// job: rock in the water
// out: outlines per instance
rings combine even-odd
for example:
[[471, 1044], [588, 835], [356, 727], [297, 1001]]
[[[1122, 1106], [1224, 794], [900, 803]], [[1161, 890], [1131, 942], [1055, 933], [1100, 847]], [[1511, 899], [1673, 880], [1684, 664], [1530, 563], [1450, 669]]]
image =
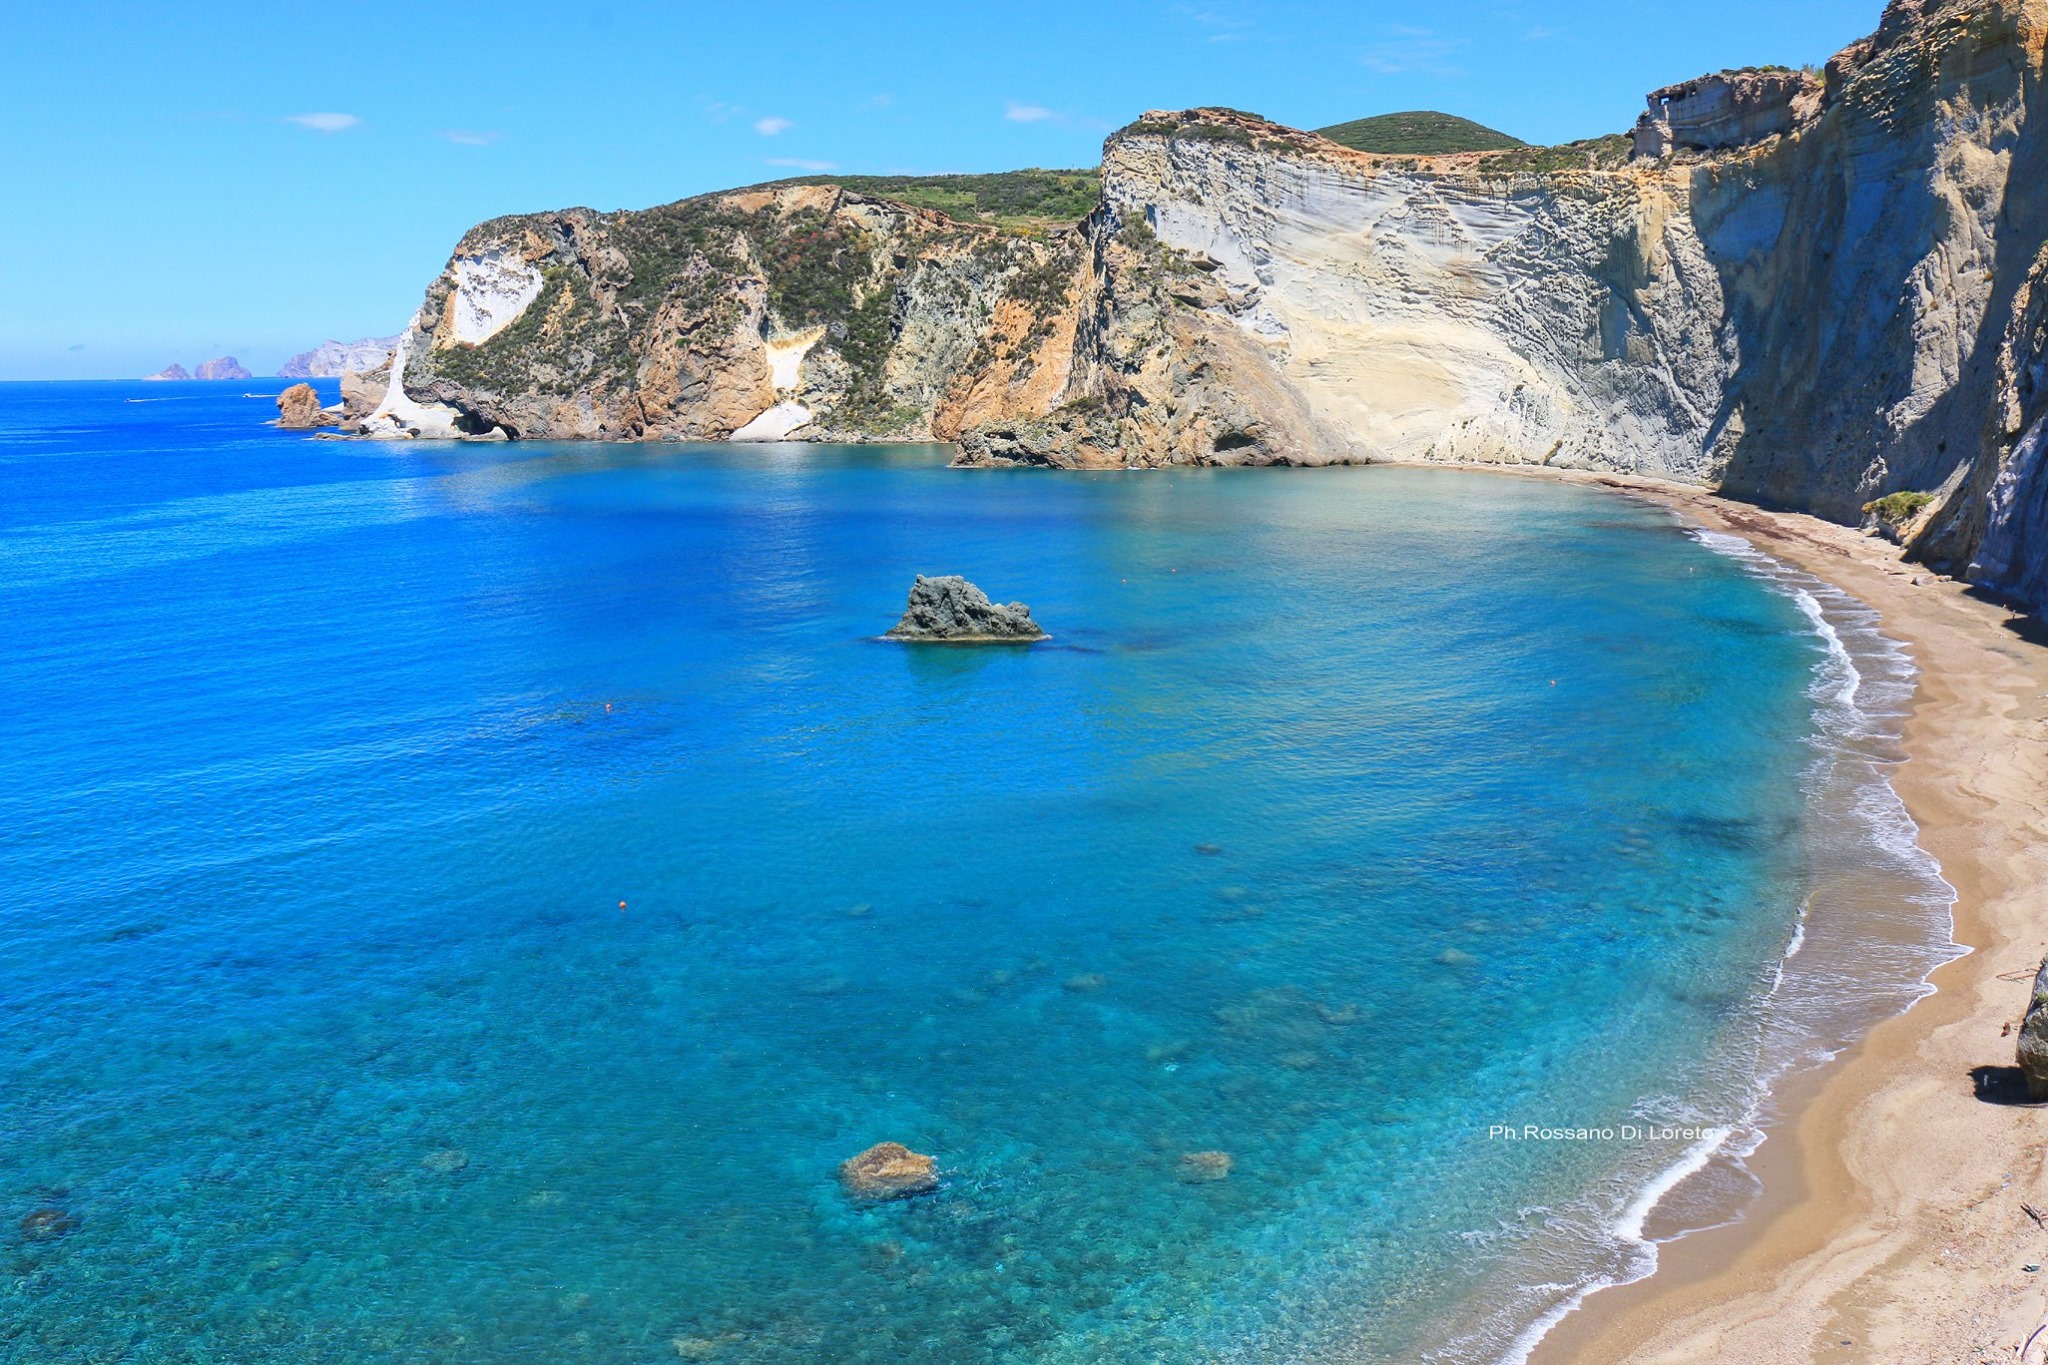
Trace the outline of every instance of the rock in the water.
[[1234, 1169], [1234, 1158], [1230, 1153], [1219, 1151], [1203, 1151], [1184, 1154], [1179, 1158], [1176, 1168], [1177, 1179], [1192, 1184], [1209, 1183], [1226, 1179]]
[[181, 364], [173, 363], [159, 371], [144, 377], [148, 381], [181, 381], [188, 380], [192, 377]]
[[305, 429], [329, 425], [329, 419], [323, 409], [317, 394], [310, 384], [300, 383], [285, 389], [276, 400], [279, 411], [278, 426], [290, 429]]
[[1045, 639], [1045, 632], [1031, 617], [1030, 608], [1020, 603], [996, 604], [979, 588], [958, 575], [930, 577], [918, 575], [911, 590], [905, 614], [886, 637], [895, 640], [970, 643], [1005, 643]]
[[929, 1156], [917, 1153], [897, 1142], [882, 1142], [841, 1164], [839, 1174], [842, 1183], [850, 1194], [863, 1200], [880, 1201], [904, 1198], [933, 1191], [939, 1184], [935, 1160]]
[[2035, 978], [2029, 1003], [2019, 1034], [2017, 1046], [2017, 1062], [2025, 1076], [2030, 1097], [2035, 1100], [2048, 1100], [2048, 960], [2044, 960]]
[[343, 374], [340, 386], [344, 420], [351, 423], [360, 422], [377, 409], [388, 392], [390, 379], [390, 366], [388, 362], [373, 370], [359, 373], [353, 372]]

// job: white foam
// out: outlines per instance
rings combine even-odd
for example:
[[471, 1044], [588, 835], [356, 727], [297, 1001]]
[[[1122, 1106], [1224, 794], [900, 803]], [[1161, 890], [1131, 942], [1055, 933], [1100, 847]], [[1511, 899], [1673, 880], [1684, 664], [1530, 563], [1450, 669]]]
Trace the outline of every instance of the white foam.
[[[1742, 1164], [1766, 1141], [1773, 1087], [1788, 1074], [1830, 1060], [1842, 1050], [1816, 1029], [1873, 1014], [1901, 1011], [1934, 991], [1928, 979], [1935, 967], [1969, 951], [1954, 942], [1954, 891], [1918, 840], [1918, 830], [1886, 771], [1898, 755], [1888, 751], [1914, 692], [1915, 670], [1906, 647], [1882, 634], [1880, 614], [1831, 584], [1777, 561], [1736, 536], [1688, 527], [1699, 543], [1740, 563], [1796, 605], [1825, 651], [1809, 693], [1816, 703], [1813, 765], [1806, 780], [1809, 797], [1841, 796], [1844, 782], [1853, 785], [1844, 851], [1860, 864], [1884, 860], [1871, 876], [1890, 878], [1901, 923], [1926, 915], [1924, 938], [1842, 942], [1840, 923], [1827, 946], [1849, 966], [1804, 961], [1817, 893], [1808, 893], [1757, 1009], [1754, 1065], [1740, 1122], [1715, 1128], [1641, 1186], [1604, 1230], [1624, 1265], [1572, 1282], [1524, 1286], [1536, 1296], [1559, 1295], [1508, 1346], [1499, 1358], [1503, 1365], [1524, 1365], [1541, 1341], [1596, 1292], [1646, 1279], [1658, 1268], [1657, 1244], [1643, 1235], [1649, 1219], [1674, 1190], [1719, 1160]], [[1867, 970], [1873, 961], [1896, 967], [1896, 974]]]

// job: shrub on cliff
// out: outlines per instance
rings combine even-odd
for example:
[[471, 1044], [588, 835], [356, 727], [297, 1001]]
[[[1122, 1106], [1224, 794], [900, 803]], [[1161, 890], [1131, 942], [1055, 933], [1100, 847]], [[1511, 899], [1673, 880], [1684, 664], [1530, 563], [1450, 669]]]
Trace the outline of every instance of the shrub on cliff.
[[1908, 522], [1936, 500], [1934, 494], [1917, 491], [1901, 491], [1892, 493], [1863, 505], [1861, 510], [1867, 515], [1875, 515], [1889, 525], [1898, 526]]

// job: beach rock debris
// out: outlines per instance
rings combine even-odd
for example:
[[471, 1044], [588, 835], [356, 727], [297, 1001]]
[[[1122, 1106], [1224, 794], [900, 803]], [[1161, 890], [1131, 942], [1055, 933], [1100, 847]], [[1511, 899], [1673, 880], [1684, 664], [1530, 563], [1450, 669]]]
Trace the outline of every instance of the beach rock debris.
[[933, 1157], [917, 1153], [897, 1142], [881, 1142], [841, 1164], [838, 1175], [847, 1192], [858, 1199], [875, 1202], [905, 1198], [934, 1191], [939, 1185], [936, 1163]]
[[279, 411], [278, 426], [288, 429], [307, 429], [330, 425], [330, 419], [324, 411], [318, 395], [310, 384], [300, 383], [287, 388], [278, 396], [277, 404]]
[[929, 577], [918, 575], [910, 592], [906, 612], [886, 637], [893, 640], [965, 643], [1012, 643], [1044, 639], [1047, 633], [1032, 619], [1030, 608], [1022, 603], [996, 604], [980, 588], [958, 575]]
[[2016, 1050], [2018, 1064], [2025, 1077], [2030, 1099], [2037, 1101], [2048, 1100], [2048, 958], [2044, 960], [2034, 979], [2029, 1003], [2021, 1026]]
[[1176, 1164], [1176, 1177], [1184, 1183], [1194, 1184], [1209, 1183], [1229, 1178], [1234, 1166], [1234, 1158], [1230, 1153], [1219, 1151], [1202, 1151], [1183, 1154]]

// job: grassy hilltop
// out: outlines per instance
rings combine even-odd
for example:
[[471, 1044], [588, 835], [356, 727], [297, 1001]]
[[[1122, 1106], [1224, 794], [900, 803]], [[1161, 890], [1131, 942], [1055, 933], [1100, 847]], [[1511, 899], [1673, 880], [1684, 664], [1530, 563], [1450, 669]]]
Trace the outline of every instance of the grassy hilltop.
[[1317, 129], [1318, 135], [1359, 151], [1390, 155], [1432, 155], [1462, 152], [1511, 150], [1527, 146], [1524, 141], [1464, 118], [1433, 111], [1407, 111], [1361, 119]]
[[1008, 228], [1045, 228], [1072, 225], [1094, 209], [1100, 194], [1100, 174], [1094, 169], [1050, 170], [1035, 168], [1001, 173], [898, 176], [821, 174], [785, 179], [774, 184], [833, 184], [855, 192], [945, 213], [956, 220], [989, 222]]

